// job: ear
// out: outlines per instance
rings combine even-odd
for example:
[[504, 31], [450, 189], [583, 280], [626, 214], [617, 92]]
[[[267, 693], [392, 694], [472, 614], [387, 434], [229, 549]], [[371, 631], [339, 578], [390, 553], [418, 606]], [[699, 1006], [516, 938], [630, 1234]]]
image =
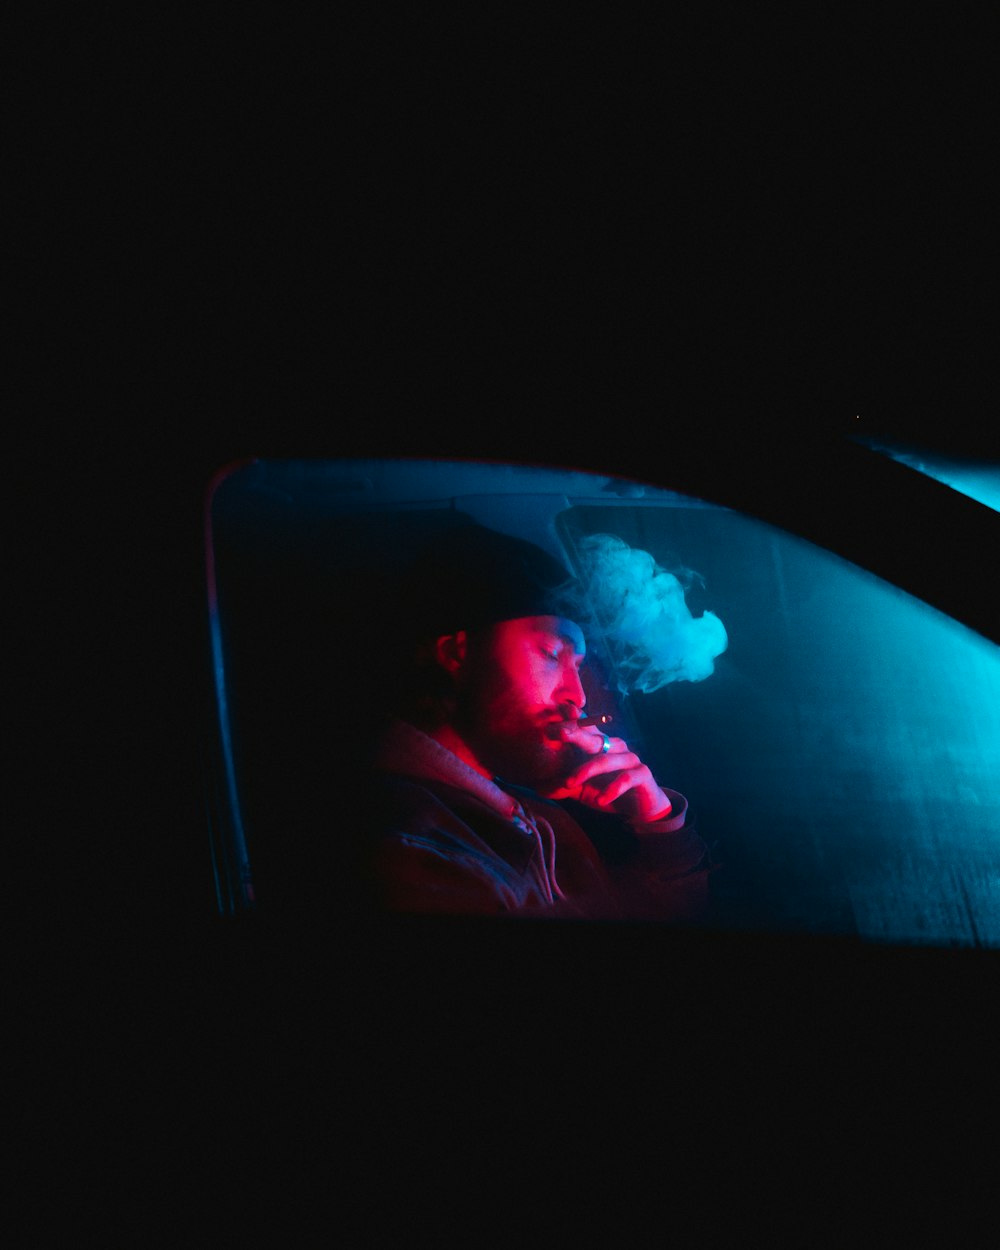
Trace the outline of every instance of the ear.
[[434, 645], [434, 656], [438, 663], [449, 673], [455, 674], [463, 667], [467, 652], [467, 634], [465, 630], [452, 634], [438, 637]]

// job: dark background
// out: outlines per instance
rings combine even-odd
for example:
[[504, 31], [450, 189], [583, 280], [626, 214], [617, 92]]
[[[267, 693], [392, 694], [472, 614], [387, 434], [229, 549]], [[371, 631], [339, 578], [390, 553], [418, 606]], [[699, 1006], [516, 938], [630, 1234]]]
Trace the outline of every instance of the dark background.
[[[808, 943], [553, 935], [499, 954], [464, 935], [378, 953], [356, 935], [224, 932], [212, 921], [199, 750], [207, 701], [201, 504], [212, 473], [243, 456], [482, 456], [616, 471], [754, 510], [797, 530], [867, 547], [903, 580], [940, 535], [933, 507], [903, 510], [846, 439], [860, 430], [995, 458], [995, 232], [988, 190], [995, 147], [983, 35], [966, 15], [858, 25], [826, 8], [775, 17], [609, 20], [528, 29], [430, 15], [309, 18], [255, 7], [209, 7], [196, 16], [32, 9], [7, 47], [9, 225], [2, 246], [12, 315], [12, 546], [22, 563], [11, 656], [22, 693], [14, 761], [26, 802], [14, 825], [31, 867], [11, 906], [24, 920], [28, 1016], [51, 1044], [78, 1030], [77, 1056], [122, 1055], [128, 1079], [47, 1080], [81, 1125], [144, 1126], [142, 1107], [180, 1100], [188, 1142], [203, 1112], [231, 1127], [239, 1105], [315, 1107], [315, 1071], [329, 1073], [334, 1037], [382, 1041], [347, 1050], [377, 1056], [350, 1111], [377, 1166], [382, 1142], [420, 1139], [415, 1086], [398, 1077], [400, 1020], [403, 1053], [450, 1058], [481, 1107], [480, 1062], [526, 1080], [540, 1062], [550, 1107], [616, 1107], [615, 1131], [631, 1140], [623, 1105], [662, 1126], [664, 1069], [692, 1120], [716, 1125], [715, 1170], [744, 1164], [761, 1122], [827, 1127], [846, 1087], [867, 1131], [885, 1132], [919, 1085], [938, 1137], [956, 1147], [986, 1096], [974, 1058], [996, 967], [979, 959]], [[980, 512], [964, 510], [932, 590], [980, 624], [990, 553]], [[529, 1035], [566, 1077], [556, 1092]], [[181, 1060], [164, 1067], [149, 1050], [160, 1037]], [[727, 1114], [740, 1125], [738, 1146], [721, 1142]], [[961, 1036], [962, 1058], [929, 1042]]]

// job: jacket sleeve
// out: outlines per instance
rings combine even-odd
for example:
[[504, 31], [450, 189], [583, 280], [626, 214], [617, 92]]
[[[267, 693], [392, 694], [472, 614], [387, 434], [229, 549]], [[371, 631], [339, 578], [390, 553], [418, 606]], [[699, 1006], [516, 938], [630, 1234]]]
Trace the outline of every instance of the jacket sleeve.
[[539, 842], [470, 795], [402, 778], [387, 778], [380, 792], [370, 858], [371, 897], [378, 911], [465, 916], [588, 916], [592, 893], [608, 893], [606, 876], [595, 852], [579, 829], [575, 832], [586, 853], [574, 858], [578, 884], [587, 900], [553, 898], [543, 883], [543, 848]]
[[685, 796], [666, 789], [672, 810], [666, 819], [641, 825], [631, 825], [610, 814], [597, 813], [581, 804], [568, 801], [564, 805], [594, 844], [620, 901], [621, 912], [629, 918], [685, 922], [692, 922], [704, 917], [709, 901], [709, 874], [715, 866], [709, 848], [697, 832]]
[[504, 915], [510, 905], [502, 885], [484, 866], [468, 856], [445, 852], [434, 839], [412, 837], [403, 831], [383, 838], [374, 857], [377, 903], [380, 910], [433, 915]]

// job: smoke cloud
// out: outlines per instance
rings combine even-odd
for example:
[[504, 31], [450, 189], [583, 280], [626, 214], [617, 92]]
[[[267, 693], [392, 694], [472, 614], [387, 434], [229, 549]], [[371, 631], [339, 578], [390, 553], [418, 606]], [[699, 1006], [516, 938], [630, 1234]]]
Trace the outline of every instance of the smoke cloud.
[[688, 570], [678, 570], [680, 576], [659, 566], [649, 552], [629, 547], [619, 536], [597, 533], [584, 538], [578, 546], [580, 564], [579, 585], [572, 593], [566, 612], [584, 628], [596, 649], [605, 651], [620, 693], [650, 693], [673, 681], [702, 681], [714, 671], [714, 661], [728, 646], [728, 635], [719, 617], [707, 610], [697, 619], [689, 612], [682, 576], [689, 587], [697, 575]]

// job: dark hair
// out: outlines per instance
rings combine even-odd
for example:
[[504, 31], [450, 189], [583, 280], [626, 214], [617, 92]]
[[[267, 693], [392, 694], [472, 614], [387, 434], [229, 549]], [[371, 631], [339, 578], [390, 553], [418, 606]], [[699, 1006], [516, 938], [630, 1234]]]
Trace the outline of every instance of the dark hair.
[[404, 654], [390, 696], [390, 711], [422, 729], [432, 729], [448, 720], [454, 707], [455, 687], [453, 676], [438, 663], [434, 651], [434, 642], [427, 640], [416, 644]]
[[440, 636], [465, 630], [473, 647], [486, 637], [493, 626], [505, 620], [560, 613], [565, 588], [573, 582], [566, 568], [554, 556], [530, 541], [484, 527], [470, 520], [427, 542], [406, 570], [399, 592], [402, 635], [401, 664], [392, 672], [390, 700], [394, 713], [427, 728], [446, 721], [454, 704], [455, 687], [452, 676], [438, 663], [433, 645]]
[[572, 582], [570, 574], [558, 559], [534, 543], [468, 521], [426, 545], [411, 566], [402, 590], [408, 629], [414, 639], [436, 637], [461, 630], [472, 631], [509, 619], [559, 613], [565, 587]]

